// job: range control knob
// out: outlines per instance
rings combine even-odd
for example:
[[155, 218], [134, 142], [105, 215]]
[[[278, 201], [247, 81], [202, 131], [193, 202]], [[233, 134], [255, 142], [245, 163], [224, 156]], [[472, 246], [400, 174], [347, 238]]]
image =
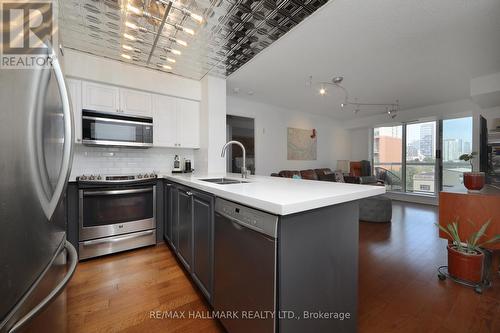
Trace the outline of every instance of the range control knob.
[[79, 180], [87, 180], [87, 176], [85, 175], [83, 175], [79, 177]]
[[98, 180], [102, 180], [102, 179], [101, 175], [97, 175], [96, 179]]
[[152, 178], [156, 178], [157, 177], [155, 173], [151, 173], [150, 176]]
[[142, 174], [138, 174], [137, 177], [138, 179], [142, 179], [143, 175], [142, 177]]
[[95, 180], [95, 176], [94, 175], [90, 175], [88, 179], [91, 180]]

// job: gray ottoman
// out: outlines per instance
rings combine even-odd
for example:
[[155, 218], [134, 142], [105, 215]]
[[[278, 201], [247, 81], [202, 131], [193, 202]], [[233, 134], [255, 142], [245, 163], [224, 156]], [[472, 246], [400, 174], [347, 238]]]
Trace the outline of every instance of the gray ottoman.
[[369, 222], [390, 222], [392, 218], [392, 200], [384, 195], [381, 195], [359, 200], [359, 220]]

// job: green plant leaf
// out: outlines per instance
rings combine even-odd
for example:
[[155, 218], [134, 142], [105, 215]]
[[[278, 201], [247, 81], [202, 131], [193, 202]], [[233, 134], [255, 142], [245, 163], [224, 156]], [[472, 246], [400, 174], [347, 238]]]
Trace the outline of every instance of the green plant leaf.
[[484, 245], [492, 243], [500, 242], [500, 234], [498, 235], [497, 235], [490, 239], [478, 245], [477, 247], [482, 247]]
[[481, 227], [474, 235], [473, 241], [472, 244], [475, 248], [478, 241], [485, 233], [485, 232], [491, 221], [491, 219], [489, 220], [481, 226]]
[[458, 224], [456, 221], [447, 226], [451, 233], [458, 250], [462, 252], [463, 252], [463, 248], [461, 240], [459, 236], [458, 229]]
[[454, 238], [446, 228], [442, 226], [437, 223], [435, 223], [435, 224], [439, 229], [445, 233], [453, 240]]

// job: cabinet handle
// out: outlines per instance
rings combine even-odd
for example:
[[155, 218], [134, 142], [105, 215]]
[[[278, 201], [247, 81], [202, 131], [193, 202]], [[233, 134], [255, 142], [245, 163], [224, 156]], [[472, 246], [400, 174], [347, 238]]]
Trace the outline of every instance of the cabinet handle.
[[187, 190], [186, 195], [191, 196], [193, 195], [193, 193], [189, 191], [188, 192]]

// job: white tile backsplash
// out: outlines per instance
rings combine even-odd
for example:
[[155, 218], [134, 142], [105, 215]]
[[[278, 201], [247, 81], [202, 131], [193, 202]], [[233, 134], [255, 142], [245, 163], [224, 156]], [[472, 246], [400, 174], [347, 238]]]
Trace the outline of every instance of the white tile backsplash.
[[179, 155], [182, 168], [184, 164], [184, 159], [191, 159], [192, 167], [195, 168], [194, 151], [190, 149], [156, 148], [143, 149], [107, 147], [97, 147], [75, 144], [74, 158], [70, 180], [74, 181], [77, 176], [84, 174], [88, 175], [93, 174], [134, 174], [144, 172], [170, 173], [172, 169], [175, 155]]

